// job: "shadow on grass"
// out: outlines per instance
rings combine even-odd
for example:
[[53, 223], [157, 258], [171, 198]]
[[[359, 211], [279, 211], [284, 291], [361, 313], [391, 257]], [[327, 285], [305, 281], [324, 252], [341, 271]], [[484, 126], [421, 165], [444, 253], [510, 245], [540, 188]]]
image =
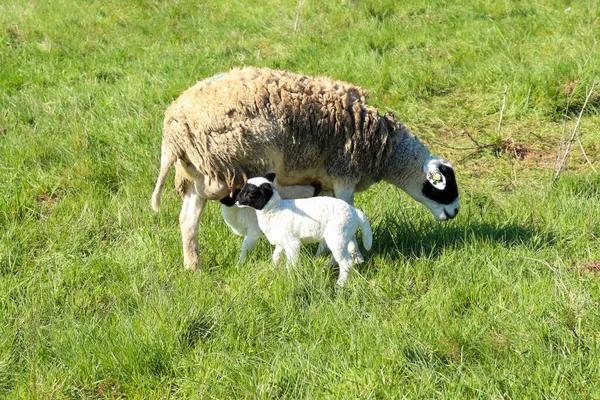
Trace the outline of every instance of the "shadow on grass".
[[540, 232], [531, 227], [513, 223], [491, 222], [472, 222], [465, 225], [453, 222], [434, 224], [425, 224], [420, 228], [409, 222], [400, 221], [392, 216], [385, 216], [374, 228], [374, 245], [370, 255], [375, 255], [406, 258], [421, 257], [438, 258], [444, 250], [450, 248], [454, 249], [471, 247], [477, 244], [499, 245], [504, 247], [523, 246], [534, 249], [539, 249], [555, 244], [556, 236], [551, 232]]

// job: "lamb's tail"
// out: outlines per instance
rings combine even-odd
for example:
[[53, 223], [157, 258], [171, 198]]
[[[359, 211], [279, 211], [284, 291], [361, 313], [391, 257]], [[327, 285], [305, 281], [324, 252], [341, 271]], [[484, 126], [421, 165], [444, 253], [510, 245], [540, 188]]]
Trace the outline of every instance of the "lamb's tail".
[[355, 209], [359, 219], [359, 224], [362, 231], [362, 239], [363, 245], [366, 250], [370, 250], [372, 246], [373, 240], [372, 231], [368, 220], [365, 214], [361, 210]]
[[169, 169], [175, 162], [177, 158], [168, 148], [163, 139], [161, 151], [161, 162], [159, 174], [152, 197], [152, 207], [154, 211], [159, 212], [161, 204], [161, 196], [168, 173]]

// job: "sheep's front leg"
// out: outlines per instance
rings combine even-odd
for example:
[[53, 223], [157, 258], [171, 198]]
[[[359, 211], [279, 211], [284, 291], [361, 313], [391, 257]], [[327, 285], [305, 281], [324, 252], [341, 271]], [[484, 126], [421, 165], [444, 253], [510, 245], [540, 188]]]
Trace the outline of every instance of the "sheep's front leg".
[[197, 238], [199, 225], [201, 214], [206, 204], [207, 200], [199, 195], [196, 191], [193, 185], [189, 185], [186, 192], [183, 197], [183, 203], [179, 218], [182, 237], [184, 264], [185, 269], [194, 270], [198, 268], [200, 263], [199, 259]]
[[[348, 183], [334, 182], [333, 187], [335, 197], [339, 199], [343, 200], [349, 204], [349, 205], [354, 206], [354, 196], [356, 184], [354, 183]], [[348, 248], [351, 254], [354, 261], [358, 263], [364, 263], [364, 258], [360, 252], [355, 237], [348, 243]], [[321, 245], [325, 245], [322, 242], [318, 248], [321, 249]]]
[[334, 196], [339, 199], [343, 200], [353, 207], [354, 204], [354, 200], [355, 184], [344, 183], [334, 182], [333, 186]]

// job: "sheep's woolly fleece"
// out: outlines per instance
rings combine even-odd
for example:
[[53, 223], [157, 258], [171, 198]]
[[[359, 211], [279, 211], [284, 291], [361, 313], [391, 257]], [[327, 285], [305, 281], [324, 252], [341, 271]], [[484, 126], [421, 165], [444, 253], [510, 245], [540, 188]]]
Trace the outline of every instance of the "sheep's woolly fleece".
[[[163, 142], [171, 156], [193, 165], [205, 176], [233, 187], [242, 187], [245, 176], [259, 176], [274, 168], [285, 175], [298, 171], [306, 172], [307, 168], [326, 171], [330, 176], [349, 177], [365, 175], [380, 179], [391, 151], [389, 132], [408, 134], [407, 130], [391, 116], [379, 116], [376, 109], [367, 105], [367, 91], [349, 83], [325, 77], [314, 78], [288, 72], [267, 69], [245, 68], [233, 70], [199, 82], [186, 91], [167, 109], [164, 123]], [[311, 182], [292, 182], [302, 184]]]

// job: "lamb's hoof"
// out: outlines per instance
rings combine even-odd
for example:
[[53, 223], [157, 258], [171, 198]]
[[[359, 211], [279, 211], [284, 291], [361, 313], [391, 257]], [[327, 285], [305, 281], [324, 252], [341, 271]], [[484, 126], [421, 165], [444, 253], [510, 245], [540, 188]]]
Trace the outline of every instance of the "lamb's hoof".
[[336, 283], [336, 285], [340, 288], [344, 287], [346, 280], [344, 279], [345, 280], [338, 279]]
[[357, 264], [361, 264], [365, 261], [362, 255], [357, 253], [353, 254], [352, 253], [352, 258], [354, 263]]

